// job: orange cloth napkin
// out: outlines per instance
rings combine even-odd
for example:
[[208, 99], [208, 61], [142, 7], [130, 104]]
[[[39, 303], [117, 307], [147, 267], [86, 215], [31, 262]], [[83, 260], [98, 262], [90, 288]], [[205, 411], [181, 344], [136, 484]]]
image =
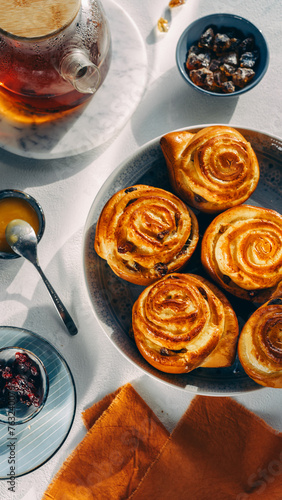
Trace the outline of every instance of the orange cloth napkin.
[[265, 422], [229, 397], [216, 397], [196, 396], [170, 436], [158, 419], [129, 383], [84, 412], [83, 417], [88, 433], [64, 464], [44, 495], [43, 500], [185, 500], [282, 500], [282, 434], [269, 427]]
[[116, 500], [128, 498], [137, 486], [151, 463], [155, 460], [161, 448], [170, 435], [152, 411], [131, 385], [127, 384], [95, 404], [83, 413], [83, 419], [88, 431], [85, 437], [66, 461], [44, 495], [42, 500]]
[[237, 500], [282, 500], [282, 433], [278, 433], [254, 414], [230, 398], [226, 397], [212, 397], [196, 396], [166, 443], [159, 456], [146, 475], [135, 493], [129, 499], [136, 500]]

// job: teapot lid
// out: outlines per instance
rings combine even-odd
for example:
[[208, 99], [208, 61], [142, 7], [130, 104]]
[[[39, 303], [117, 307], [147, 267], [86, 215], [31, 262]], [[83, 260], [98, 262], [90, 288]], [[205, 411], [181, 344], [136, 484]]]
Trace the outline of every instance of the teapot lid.
[[12, 36], [32, 39], [35, 38], [44, 37], [61, 30], [72, 22], [79, 10], [81, 4], [81, 0], [23, 0], [19, 2], [18, 0], [1, 0], [0, 11], [0, 28]]

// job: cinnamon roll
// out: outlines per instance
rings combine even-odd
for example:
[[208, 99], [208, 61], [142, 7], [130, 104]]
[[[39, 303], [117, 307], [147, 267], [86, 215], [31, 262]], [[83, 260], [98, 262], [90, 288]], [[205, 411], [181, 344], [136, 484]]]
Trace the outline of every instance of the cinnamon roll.
[[174, 273], [163, 278], [145, 289], [134, 304], [132, 316], [132, 327], [136, 344], [143, 357], [154, 367], [164, 372], [171, 373], [186, 373], [198, 367], [223, 367], [230, 366], [234, 361], [238, 331], [238, 324], [236, 316], [230, 304], [223, 293], [205, 279], [197, 275]]
[[257, 309], [251, 316], [244, 326], [241, 333], [238, 346], [238, 352], [240, 361], [248, 376], [261, 385], [271, 387], [282, 388], [282, 281], [269, 301]]
[[125, 280], [132, 283], [146, 286], [162, 277], [183, 267], [195, 250], [199, 238], [198, 223], [195, 214], [181, 200], [171, 193], [162, 189], [144, 185], [135, 185], [119, 191], [107, 202], [98, 220], [95, 237], [95, 249], [98, 255], [107, 261], [114, 273]]
[[201, 260], [204, 267], [211, 277], [227, 291], [241, 298], [259, 303], [267, 302], [274, 290], [277, 284], [282, 278], [282, 217], [277, 211], [248, 205], [242, 205], [230, 209], [216, 217], [205, 231], [202, 242], [201, 253]]
[[160, 143], [167, 165], [170, 181], [175, 193], [184, 201], [203, 212], [210, 213], [216, 213], [241, 204], [249, 198], [254, 191], [259, 181], [259, 166], [256, 155], [251, 145], [236, 129], [225, 126], [211, 126], [200, 130], [197, 134], [192, 134], [188, 131], [171, 132], [161, 138]]

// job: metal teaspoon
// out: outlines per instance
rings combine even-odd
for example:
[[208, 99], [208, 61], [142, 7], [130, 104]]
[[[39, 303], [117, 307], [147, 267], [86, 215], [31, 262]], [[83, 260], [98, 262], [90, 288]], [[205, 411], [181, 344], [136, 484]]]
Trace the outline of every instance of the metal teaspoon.
[[37, 238], [35, 232], [30, 224], [25, 221], [18, 219], [16, 219], [8, 223], [5, 233], [7, 242], [14, 252], [30, 261], [35, 267], [41, 276], [51, 296], [58, 311], [68, 330], [71, 335], [77, 335], [78, 330], [70, 315], [55, 291], [44, 274], [39, 264], [37, 254]]

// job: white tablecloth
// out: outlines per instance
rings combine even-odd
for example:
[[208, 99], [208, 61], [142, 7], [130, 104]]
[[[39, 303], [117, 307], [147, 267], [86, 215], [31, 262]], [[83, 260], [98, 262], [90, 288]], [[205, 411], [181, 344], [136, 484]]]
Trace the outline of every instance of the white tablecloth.
[[[75, 380], [78, 398], [76, 415], [70, 434], [58, 452], [44, 465], [30, 474], [16, 479], [16, 493], [9, 492], [7, 482], [0, 481], [0, 499], [39, 500], [52, 478], [68, 455], [80, 441], [85, 433], [80, 414], [82, 410], [126, 382], [131, 382], [169, 430], [172, 430], [189, 404], [193, 395], [166, 385], [146, 375], [123, 356], [113, 345], [103, 332], [92, 311], [84, 283], [82, 261], [82, 241], [84, 225], [91, 205], [99, 189], [113, 170], [146, 142], [171, 130], [196, 124], [221, 123], [253, 128], [282, 137], [282, 43], [281, 30], [282, 20], [280, 0], [225, 0], [188, 0], [184, 6], [173, 11], [170, 31], [155, 39], [154, 31], [158, 18], [164, 14], [169, 0], [117, 0], [137, 25], [146, 47], [148, 62], [148, 82], [143, 98], [134, 113], [120, 133], [106, 144], [78, 156], [46, 161], [25, 158], [0, 150], [1, 188], [23, 189], [40, 201], [46, 216], [46, 231], [39, 248], [39, 260], [50, 281], [69, 309], [79, 327], [79, 334], [72, 338], [66, 334], [49, 296], [39, 276], [29, 263], [22, 260], [0, 262], [1, 283], [0, 290], [0, 324], [23, 327], [38, 333], [51, 342], [67, 360]], [[197, 18], [207, 14], [224, 11], [238, 14], [250, 20], [263, 31], [270, 49], [270, 63], [268, 71], [259, 85], [238, 99], [223, 99], [209, 98], [189, 89], [179, 74], [175, 62], [175, 49], [178, 38], [187, 25]], [[282, 430], [281, 404], [282, 390], [264, 389], [234, 397], [276, 428]]]

